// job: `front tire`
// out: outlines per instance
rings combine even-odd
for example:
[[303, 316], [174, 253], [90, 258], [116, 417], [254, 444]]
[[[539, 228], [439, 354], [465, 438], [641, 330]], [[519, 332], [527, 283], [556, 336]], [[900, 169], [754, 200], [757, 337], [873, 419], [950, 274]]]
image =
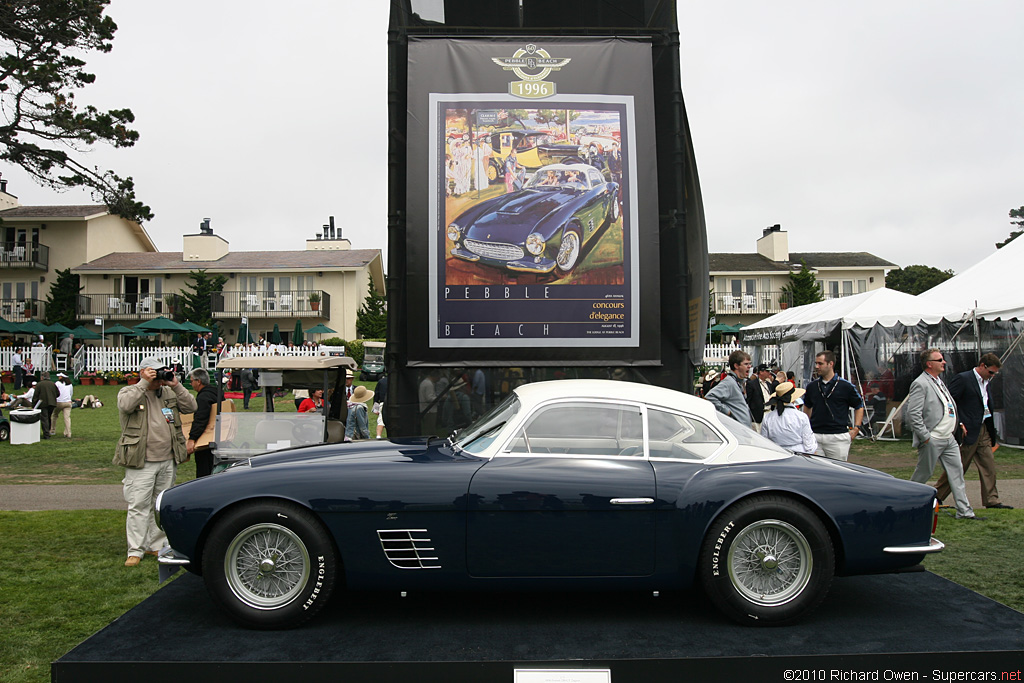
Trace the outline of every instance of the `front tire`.
[[296, 505], [284, 502], [268, 501], [247, 503], [228, 512], [211, 533], [203, 555], [203, 576], [209, 595], [243, 626], [259, 629], [284, 629], [298, 626], [319, 612], [328, 602], [337, 578], [339, 563], [331, 538], [311, 512]]
[[737, 503], [720, 515], [710, 527], [701, 552], [699, 567], [702, 583], [712, 602], [727, 615], [740, 623], [767, 625], [784, 624], [806, 616], [821, 603], [827, 593], [834, 574], [834, 550], [827, 530], [815, 514], [805, 506], [782, 496], [760, 495]]
[[558, 252], [555, 259], [557, 272], [561, 275], [568, 275], [576, 266], [579, 260], [582, 249], [582, 244], [581, 233], [577, 225], [570, 225], [565, 228], [560, 244]]
[[8, 441], [10, 436], [10, 428], [8, 424], [0, 424], [0, 441]]

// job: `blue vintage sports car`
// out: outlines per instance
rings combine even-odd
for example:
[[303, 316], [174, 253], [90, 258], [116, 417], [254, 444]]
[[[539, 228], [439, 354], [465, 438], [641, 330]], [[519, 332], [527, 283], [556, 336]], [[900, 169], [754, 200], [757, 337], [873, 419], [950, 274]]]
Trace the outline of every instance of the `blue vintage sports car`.
[[932, 537], [937, 511], [935, 489], [852, 464], [789, 453], [721, 414], [704, 400], [654, 386], [603, 380], [566, 380], [523, 385], [467, 429], [447, 439], [426, 438], [312, 446], [255, 456], [218, 473], [164, 491], [156, 503], [159, 521], [171, 543], [158, 560], [202, 575], [211, 596], [238, 622], [257, 629], [297, 626], [321, 609], [339, 588], [409, 590], [671, 589], [700, 584], [719, 608], [737, 621], [760, 624], [786, 623], [806, 615], [826, 597], [833, 576], [898, 571], [913, 567], [944, 546]]
[[600, 231], [603, 226], [618, 220], [620, 211], [618, 184], [607, 181], [597, 168], [584, 164], [552, 164], [541, 168], [529, 179], [522, 190], [502, 195], [475, 205], [457, 217], [447, 228], [447, 237], [454, 245], [449, 253], [456, 258], [481, 263], [516, 272], [565, 275], [571, 272], [579, 262], [583, 249]]

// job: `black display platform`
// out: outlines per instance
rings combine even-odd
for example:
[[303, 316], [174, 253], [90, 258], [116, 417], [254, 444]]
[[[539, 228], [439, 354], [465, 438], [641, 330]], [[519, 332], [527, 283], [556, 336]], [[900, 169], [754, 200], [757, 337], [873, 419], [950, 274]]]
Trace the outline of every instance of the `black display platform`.
[[[793, 626], [762, 628], [736, 625], [720, 615], [699, 591], [654, 595], [647, 593], [419, 593], [403, 598], [396, 593], [341, 594], [312, 622], [291, 631], [261, 632], [239, 628], [212, 604], [199, 577], [181, 576], [68, 653], [52, 665], [52, 680], [82, 682], [138, 679], [148, 683], [253, 680], [288, 680], [318, 676], [321, 680], [384, 683], [392, 681], [513, 681], [515, 668], [610, 669], [612, 681], [739, 681], [754, 675], [760, 680], [966, 680], [937, 677], [938, 672], [994, 672], [994, 680], [1022, 680], [1001, 674], [1024, 668], [1024, 615], [928, 572], [836, 579], [825, 603], [806, 620]], [[847, 672], [868, 673], [869, 678], [847, 676]]]

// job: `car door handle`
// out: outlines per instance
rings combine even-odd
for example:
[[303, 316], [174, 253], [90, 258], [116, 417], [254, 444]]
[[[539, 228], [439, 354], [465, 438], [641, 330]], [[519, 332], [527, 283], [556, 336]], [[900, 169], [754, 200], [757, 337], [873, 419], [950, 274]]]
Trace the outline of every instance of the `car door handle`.
[[639, 505], [654, 504], [654, 499], [652, 498], [611, 498], [610, 503], [614, 505]]

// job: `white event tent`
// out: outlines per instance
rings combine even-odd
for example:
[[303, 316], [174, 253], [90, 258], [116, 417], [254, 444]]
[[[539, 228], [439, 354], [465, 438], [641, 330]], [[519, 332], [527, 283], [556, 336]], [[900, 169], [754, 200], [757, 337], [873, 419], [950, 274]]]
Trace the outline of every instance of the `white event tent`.
[[986, 320], [1009, 320], [1015, 318], [1024, 320], [1024, 290], [1013, 285], [1024, 266], [1024, 238], [1018, 238], [961, 273], [921, 294], [921, 298], [969, 311], [974, 310], [978, 318]]
[[776, 359], [758, 358], [756, 362], [777, 360], [783, 369], [793, 370], [804, 385], [811, 379], [815, 354], [826, 349], [838, 349], [842, 368], [836, 370], [844, 377], [850, 380], [864, 392], [872, 422], [884, 419], [894, 402], [902, 399], [915, 371], [919, 372], [917, 353], [943, 334], [941, 327], [959, 327], [964, 317], [964, 309], [883, 288], [859, 294], [791, 308], [741, 329], [742, 342], [754, 356], [761, 356], [759, 346], [779, 344], [780, 357]]

